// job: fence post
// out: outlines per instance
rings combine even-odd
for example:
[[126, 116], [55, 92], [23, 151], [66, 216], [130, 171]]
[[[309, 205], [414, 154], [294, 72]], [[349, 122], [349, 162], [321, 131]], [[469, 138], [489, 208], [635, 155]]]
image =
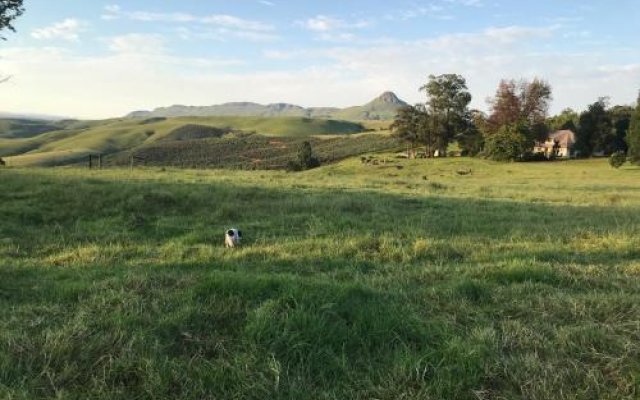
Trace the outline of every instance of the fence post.
[[92, 157], [91, 153], [88, 157], [89, 165], [89, 169], [92, 169]]
[[130, 157], [130, 169], [133, 170], [134, 162], [134, 160], [133, 153]]
[[98, 157], [98, 168], [101, 169], [102, 169], [102, 154], [99, 154]]

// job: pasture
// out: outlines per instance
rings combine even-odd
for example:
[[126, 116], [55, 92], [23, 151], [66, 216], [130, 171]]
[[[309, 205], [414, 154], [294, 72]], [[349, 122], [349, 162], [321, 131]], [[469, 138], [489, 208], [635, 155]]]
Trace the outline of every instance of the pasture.
[[[507, 164], [462, 158], [431, 160], [401, 160], [370, 166], [353, 159], [306, 172], [147, 169], [0, 169], [0, 399], [637, 399], [640, 395], [640, 168], [627, 166], [615, 171], [604, 160]], [[222, 243], [225, 228], [241, 227], [247, 241], [241, 249], [225, 250]]]

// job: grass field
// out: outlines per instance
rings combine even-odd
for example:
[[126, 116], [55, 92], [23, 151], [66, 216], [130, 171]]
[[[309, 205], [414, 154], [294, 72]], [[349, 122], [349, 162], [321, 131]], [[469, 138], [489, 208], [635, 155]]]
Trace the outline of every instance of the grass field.
[[[635, 399], [640, 398], [640, 168], [611, 169], [604, 160], [517, 164], [503, 164], [453, 157], [440, 160], [399, 160], [381, 165], [365, 165], [354, 159], [303, 173], [161, 170], [0, 169], [0, 398], [13, 399]], [[246, 245], [233, 251], [222, 248], [222, 232], [232, 226], [243, 229]]]

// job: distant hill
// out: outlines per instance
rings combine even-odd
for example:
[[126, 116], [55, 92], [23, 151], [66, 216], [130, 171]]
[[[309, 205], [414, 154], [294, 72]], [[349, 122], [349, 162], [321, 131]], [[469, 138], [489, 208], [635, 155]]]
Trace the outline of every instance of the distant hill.
[[350, 107], [343, 109], [327, 107], [306, 108], [291, 104], [279, 103], [264, 105], [248, 102], [238, 102], [207, 106], [190, 106], [178, 105], [158, 108], [152, 111], [136, 111], [127, 115], [128, 118], [177, 117], [189, 116], [198, 117], [232, 116], [269, 117], [296, 117], [353, 120], [389, 120], [394, 118], [398, 109], [408, 104], [391, 92], [386, 92], [363, 106]]
[[273, 137], [292, 137], [303, 138], [318, 135], [345, 135], [363, 132], [367, 129], [360, 123], [333, 120], [290, 117], [269, 118], [261, 117], [150, 117], [148, 118], [131, 118], [96, 121], [60, 121], [48, 123], [28, 121], [0, 120], [0, 157], [6, 158], [10, 165], [58, 165], [71, 163], [82, 159], [90, 154], [109, 154], [139, 149], [143, 147], [161, 143], [219, 137], [231, 132], [256, 133]]

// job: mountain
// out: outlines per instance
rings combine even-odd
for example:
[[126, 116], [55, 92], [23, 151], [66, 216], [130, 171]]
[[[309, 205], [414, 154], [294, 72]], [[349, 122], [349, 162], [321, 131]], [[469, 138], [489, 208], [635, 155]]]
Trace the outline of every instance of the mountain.
[[394, 118], [398, 109], [408, 105], [408, 104], [400, 99], [392, 92], [385, 92], [364, 106], [352, 107], [341, 110], [334, 114], [334, 118], [349, 120], [390, 120]]
[[237, 102], [208, 106], [192, 106], [176, 105], [158, 108], [152, 111], [136, 111], [128, 114], [127, 118], [177, 117], [187, 116], [196, 117], [235, 116], [268, 117], [292, 117], [360, 120], [386, 120], [393, 119], [398, 109], [407, 104], [391, 92], [386, 92], [370, 102], [362, 106], [351, 107], [343, 109], [328, 107], [316, 107], [308, 108], [286, 103], [277, 103], [265, 105], [248, 102]]

